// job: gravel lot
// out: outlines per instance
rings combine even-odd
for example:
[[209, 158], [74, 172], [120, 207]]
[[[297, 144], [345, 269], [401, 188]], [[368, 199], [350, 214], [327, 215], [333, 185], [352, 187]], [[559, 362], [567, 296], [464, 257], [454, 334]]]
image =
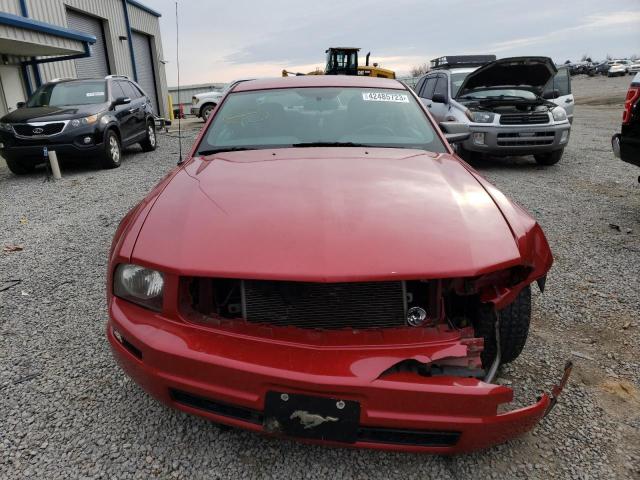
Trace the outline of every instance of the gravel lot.
[[[78, 166], [65, 169], [62, 181], [44, 182], [44, 172], [18, 178], [0, 164], [0, 246], [21, 245], [25, 250], [0, 255], [0, 322], [0, 478], [319, 478], [498, 478], [640, 478], [640, 293], [640, 190], [637, 180], [640, 170], [613, 158], [608, 139], [619, 127], [622, 101], [630, 78], [575, 78], [573, 87], [579, 102], [569, 147], [559, 165], [542, 169], [530, 158], [486, 160], [476, 167], [502, 190], [534, 214], [544, 228], [556, 258], [544, 295], [534, 295], [534, 321], [529, 341], [521, 358], [501, 371], [501, 382], [512, 385], [521, 404], [533, 402], [542, 387], [548, 388], [558, 378], [566, 358], [575, 360], [574, 375], [557, 408], [528, 436], [486, 451], [454, 458], [326, 448], [267, 438], [237, 430], [222, 430], [211, 423], [161, 406], [125, 377], [113, 361], [104, 334], [106, 315], [104, 284], [108, 246], [120, 218], [176, 163], [177, 138], [162, 134], [158, 152], [145, 154], [134, 148], [118, 170], [104, 171]], [[186, 134], [188, 145], [194, 137], [196, 122]]]

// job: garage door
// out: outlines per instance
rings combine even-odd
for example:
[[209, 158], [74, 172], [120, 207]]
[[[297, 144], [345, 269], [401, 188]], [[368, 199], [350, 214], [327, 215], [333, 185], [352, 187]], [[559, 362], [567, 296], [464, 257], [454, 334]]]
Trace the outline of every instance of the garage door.
[[108, 64], [108, 60], [102, 22], [96, 18], [73, 11], [68, 10], [67, 15], [68, 27], [95, 36], [96, 40], [95, 44], [91, 45], [91, 56], [89, 57], [75, 60], [77, 77], [80, 78], [103, 78], [110, 73]]
[[154, 71], [154, 65], [150, 41], [150, 37], [143, 34], [132, 32], [132, 39], [136, 66], [137, 82], [151, 99], [155, 114], [159, 115], [156, 85]]

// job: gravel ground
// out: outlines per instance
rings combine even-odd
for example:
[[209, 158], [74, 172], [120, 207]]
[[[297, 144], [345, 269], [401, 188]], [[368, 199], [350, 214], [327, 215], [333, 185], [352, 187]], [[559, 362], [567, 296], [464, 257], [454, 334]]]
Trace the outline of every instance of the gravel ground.
[[[501, 382], [514, 386], [519, 404], [532, 402], [542, 387], [548, 388], [558, 378], [565, 360], [572, 357], [577, 368], [557, 408], [529, 435], [484, 452], [450, 458], [309, 446], [234, 430], [225, 431], [208, 422], [161, 406], [125, 377], [112, 360], [104, 333], [106, 314], [104, 283], [108, 246], [120, 218], [176, 163], [177, 138], [162, 134], [158, 152], [145, 154], [133, 149], [118, 170], [104, 171], [78, 166], [65, 169], [62, 181], [43, 183], [43, 173], [17, 178], [0, 164], [0, 246], [21, 245], [25, 250], [0, 255], [0, 322], [0, 478], [321, 478], [500, 478], [640, 478], [640, 296], [638, 292], [640, 265], [640, 190], [637, 180], [640, 170], [612, 157], [609, 136], [620, 127], [621, 103], [629, 79], [574, 79], [576, 98], [597, 98], [600, 92], [620, 91], [602, 106], [588, 102], [577, 106], [571, 142], [557, 167], [539, 168], [531, 158], [485, 160], [475, 167], [537, 217], [546, 232], [556, 259], [544, 295], [534, 295], [535, 314], [530, 339], [521, 358], [501, 371]], [[194, 124], [186, 134], [188, 144], [195, 135]]]

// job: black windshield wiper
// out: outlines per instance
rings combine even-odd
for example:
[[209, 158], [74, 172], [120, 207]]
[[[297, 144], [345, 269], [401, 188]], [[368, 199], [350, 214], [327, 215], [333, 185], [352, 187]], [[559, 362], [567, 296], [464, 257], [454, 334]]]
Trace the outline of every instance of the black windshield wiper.
[[256, 150], [259, 148], [251, 147], [241, 147], [237, 146], [233, 147], [221, 147], [213, 149], [202, 150], [197, 152], [197, 155], [204, 156], [225, 152], [247, 151], [250, 150]]
[[296, 148], [315, 147], [369, 147], [370, 145], [363, 144], [350, 142], [308, 142], [304, 143], [291, 144], [291, 146]]

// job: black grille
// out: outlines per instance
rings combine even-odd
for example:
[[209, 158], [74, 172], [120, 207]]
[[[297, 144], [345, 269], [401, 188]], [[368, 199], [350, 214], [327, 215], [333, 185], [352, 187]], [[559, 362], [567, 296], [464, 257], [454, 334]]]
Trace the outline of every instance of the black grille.
[[244, 280], [245, 313], [247, 321], [282, 326], [295, 326], [303, 328], [333, 329], [344, 328], [404, 327], [405, 321], [403, 282], [331, 283], [315, 283]]
[[500, 124], [507, 125], [545, 124], [549, 122], [549, 115], [546, 113], [535, 113], [533, 114], [502, 114], [500, 117]]
[[555, 134], [553, 131], [543, 131], [541, 132], [519, 132], [499, 133], [497, 136], [497, 144], [500, 146], [522, 146], [549, 145], [554, 142]]
[[37, 126], [30, 125], [26, 124], [19, 124], [13, 125], [14, 130], [18, 135], [30, 137], [33, 136], [44, 136], [53, 135], [59, 133], [64, 129], [65, 123], [61, 122], [57, 122], [53, 123], [49, 123], [45, 125]]
[[[461, 432], [453, 431], [438, 431], [397, 429], [378, 427], [359, 427], [357, 437], [358, 441], [369, 443], [390, 444], [440, 447], [455, 446], [459, 439]], [[260, 425], [264, 421], [262, 412], [246, 408], [219, 402], [215, 400], [198, 396], [178, 390], [170, 389], [170, 395], [175, 402], [200, 410], [226, 417]]]

